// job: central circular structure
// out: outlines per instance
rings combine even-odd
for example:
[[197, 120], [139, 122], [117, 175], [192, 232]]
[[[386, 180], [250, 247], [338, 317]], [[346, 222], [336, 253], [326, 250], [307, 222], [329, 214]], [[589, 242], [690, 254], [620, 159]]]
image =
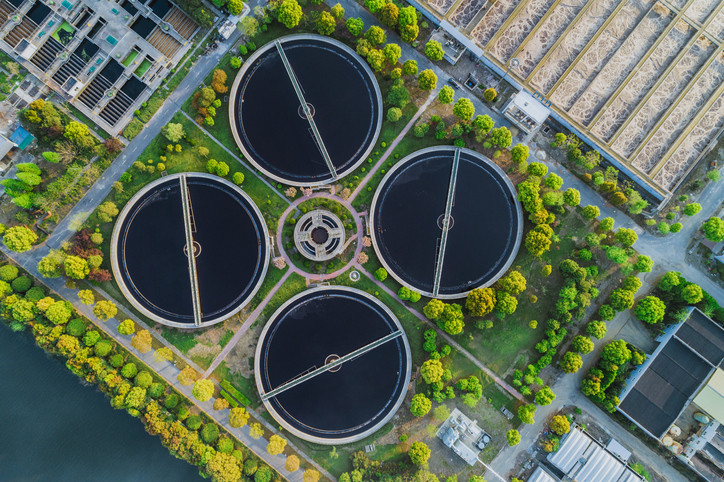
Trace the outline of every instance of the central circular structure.
[[335, 286], [312, 289], [297, 295], [280, 307], [263, 329], [257, 347], [255, 359], [255, 374], [257, 386], [266, 408], [283, 427], [298, 437], [320, 444], [343, 444], [359, 440], [374, 432], [392, 417], [404, 399], [411, 372], [410, 347], [400, 324], [388, 308], [367, 293], [351, 288]]
[[[270, 249], [266, 224], [256, 205], [240, 188], [219, 177], [201, 173], [187, 173], [163, 177], [147, 185], [128, 202], [116, 222], [111, 243], [111, 259], [114, 276], [125, 296], [133, 306], [153, 320], [163, 324], [183, 328], [207, 326], [226, 319], [239, 311], [254, 295], [262, 282], [267, 269]], [[198, 286], [198, 304], [194, 300], [194, 286]], [[189, 258], [188, 245], [192, 245], [193, 261]]]
[[319, 35], [301, 34], [283, 37], [256, 51], [244, 64], [237, 76], [230, 93], [229, 113], [233, 135], [244, 155], [264, 174], [280, 182], [297, 186], [326, 184], [346, 175], [368, 156], [373, 148], [380, 131], [383, 111], [381, 94], [373, 73], [365, 61], [347, 46], [337, 41]]
[[307, 213], [299, 219], [295, 226], [294, 233], [295, 245], [300, 254], [308, 259], [315, 261], [327, 261], [343, 252], [345, 240], [345, 231], [342, 221], [334, 214], [326, 210], [318, 209]]
[[[375, 194], [370, 211], [373, 243], [383, 265], [392, 276], [405, 286], [427, 296], [448, 299], [461, 298], [473, 289], [490, 285], [505, 273], [515, 257], [521, 242], [523, 217], [514, 186], [504, 172], [495, 164], [484, 156], [471, 150], [446, 146], [439, 146], [418, 151], [404, 158], [386, 174]], [[460, 155], [456, 163], [456, 151]]]

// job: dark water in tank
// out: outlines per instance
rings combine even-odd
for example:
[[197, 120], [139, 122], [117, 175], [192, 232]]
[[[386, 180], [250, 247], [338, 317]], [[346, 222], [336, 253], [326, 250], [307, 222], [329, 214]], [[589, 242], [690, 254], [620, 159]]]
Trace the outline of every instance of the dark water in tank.
[[[383, 258], [403, 280], [421, 290], [431, 292], [433, 287], [435, 268], [442, 231], [439, 222], [445, 211], [453, 158], [453, 149], [423, 154], [414, 158], [401, 168], [381, 187], [374, 215], [376, 234]], [[487, 282], [504, 266], [514, 247], [519, 223], [513, 195], [499, 173], [486, 164], [463, 152], [459, 165], [452, 211], [453, 224], [448, 233], [442, 272], [440, 294], [452, 294], [468, 290]]]
[[[390, 411], [406, 382], [404, 378], [406, 367], [405, 351], [401, 338], [396, 338], [346, 363], [336, 372], [329, 371], [308, 380], [282, 393], [271, 400], [276, 410], [292, 425], [311, 434], [335, 438], [347, 437], [363, 431], [376, 423]], [[313, 294], [285, 312], [275, 323], [264, 342], [264, 349], [261, 361], [263, 382], [266, 390], [275, 388], [305, 372], [321, 367], [329, 355], [343, 356], [398, 329], [383, 311], [366, 300], [345, 294], [328, 296]]]
[[[264, 268], [263, 249], [259, 242], [265, 242], [263, 226], [247, 201], [227, 187], [217, 182], [194, 179], [187, 179], [195, 227], [194, 240], [201, 249], [196, 258], [196, 265], [203, 318], [209, 319], [233, 310], [254, 288]], [[187, 257], [184, 249], [186, 245], [183, 213], [178, 179], [173, 179], [143, 196], [135, 206], [124, 222], [119, 241], [119, 262], [126, 284], [145, 307], [154, 313], [179, 322], [193, 323], [193, 310]]]
[[[378, 113], [374, 80], [363, 71], [359, 59], [333, 45], [307, 40], [296, 40], [283, 43], [285, 53], [302, 88], [305, 99], [315, 110], [314, 120], [338, 174], [354, 165], [374, 137]], [[311, 132], [307, 119], [299, 115], [300, 103], [276, 48], [272, 48], [250, 67], [238, 89], [237, 106], [241, 106], [241, 114], [236, 120], [238, 129], [247, 147], [256, 161], [268, 171], [278, 176], [298, 182], [330, 179], [331, 175]]]
[[147, 435], [141, 422], [122, 411], [113, 409], [104, 395], [93, 386], [85, 386], [57, 359], [52, 358], [36, 345], [28, 333], [12, 333], [6, 325], [0, 323], [0, 399], [0, 465], [2, 472], [0, 479], [6, 482], [53, 481], [81, 482], [86, 481], [201, 481], [196, 468], [182, 460], [174, 458], [161, 443], [159, 438]]

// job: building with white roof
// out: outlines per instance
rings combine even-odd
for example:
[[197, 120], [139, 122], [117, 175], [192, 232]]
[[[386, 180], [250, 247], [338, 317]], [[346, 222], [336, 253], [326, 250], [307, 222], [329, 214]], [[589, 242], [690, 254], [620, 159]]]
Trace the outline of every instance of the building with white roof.
[[629, 467], [620, 459], [598, 442], [577, 426], [573, 426], [569, 433], [562, 438], [559, 450], [548, 455], [547, 459], [549, 463], [563, 474], [565, 478], [579, 482], [640, 482], [643, 478]]

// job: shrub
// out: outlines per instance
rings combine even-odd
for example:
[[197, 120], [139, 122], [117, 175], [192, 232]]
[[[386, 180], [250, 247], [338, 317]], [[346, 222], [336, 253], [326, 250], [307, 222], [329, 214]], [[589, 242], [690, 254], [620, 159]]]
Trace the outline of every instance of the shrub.
[[146, 388], [150, 387], [153, 382], [153, 378], [149, 372], [145, 370], [143, 370], [138, 373], [134, 379], [134, 384], [142, 388]]
[[121, 375], [125, 377], [126, 378], [130, 379], [135, 377], [137, 373], [137, 366], [132, 362], [125, 364], [121, 370]]
[[26, 276], [21, 276], [14, 279], [11, 283], [11, 285], [14, 291], [19, 293], [23, 293], [29, 290], [32, 284], [31, 279]]
[[10, 282], [14, 280], [18, 275], [19, 271], [17, 267], [8, 264], [0, 267], [0, 279], [3, 281]]
[[201, 427], [202, 423], [202, 421], [200, 417], [196, 415], [192, 415], [186, 419], [185, 424], [189, 430], [197, 430]]
[[208, 444], [212, 444], [218, 439], [219, 435], [219, 431], [218, 426], [214, 423], [206, 423], [203, 427], [200, 433], [200, 436], [203, 441]]
[[176, 393], [172, 393], [167, 396], [166, 397], [164, 401], [164, 406], [168, 409], [172, 409], [176, 407], [179, 401], [179, 397]]
[[156, 382], [157, 383], [152, 383], [149, 387], [147, 392], [150, 397], [155, 399], [160, 397], [164, 394], [165, 388], [164, 384]]
[[82, 336], [86, 330], [86, 324], [81, 318], [77, 318], [70, 321], [66, 326], [65, 330], [67, 334], [78, 337]]
[[125, 360], [123, 355], [119, 353], [112, 355], [109, 361], [110, 365], [115, 368], [118, 368], [124, 365]]
[[112, 349], [112, 345], [110, 341], [106, 340], [101, 340], [95, 344], [94, 349], [94, 353], [98, 356], [102, 358], [106, 356], [110, 353]]

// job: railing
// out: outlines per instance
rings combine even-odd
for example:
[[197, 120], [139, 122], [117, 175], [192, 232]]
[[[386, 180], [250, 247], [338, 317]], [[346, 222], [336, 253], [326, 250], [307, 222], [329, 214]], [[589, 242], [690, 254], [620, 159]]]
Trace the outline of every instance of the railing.
[[325, 372], [329, 371], [341, 365], [346, 362], [351, 360], [368, 352], [377, 347], [402, 335], [402, 331], [398, 330], [368, 344], [320, 367], [299, 377], [289, 381], [270, 391], [262, 394], [261, 399], [264, 401], [274, 397], [285, 391], [294, 387]]
[[336, 170], [327, 151], [322, 138], [314, 121], [312, 112], [309, 105], [305, 99], [297, 78], [285, 54], [282, 46], [279, 41], [275, 41], [275, 45], [285, 68], [291, 81], [305, 116], [309, 123], [312, 134], [332, 176], [335, 181], [338, 177]]
[[442, 221], [440, 243], [437, 260], [435, 266], [435, 270], [432, 293], [434, 297], [438, 295], [442, 273], [446, 244], [448, 233], [450, 227], [451, 213], [452, 207], [454, 203], [454, 199], [456, 186], [456, 181], [461, 151], [458, 147], [455, 152], [452, 165], [446, 202], [445, 210]]
[[195, 229], [193, 225], [193, 216], [190, 197], [186, 180], [186, 176], [182, 175], [179, 179], [184, 220], [188, 265], [191, 286], [194, 321], [196, 326], [200, 326], [202, 319], [201, 304], [198, 283], [198, 278], [195, 260], [193, 233]]

